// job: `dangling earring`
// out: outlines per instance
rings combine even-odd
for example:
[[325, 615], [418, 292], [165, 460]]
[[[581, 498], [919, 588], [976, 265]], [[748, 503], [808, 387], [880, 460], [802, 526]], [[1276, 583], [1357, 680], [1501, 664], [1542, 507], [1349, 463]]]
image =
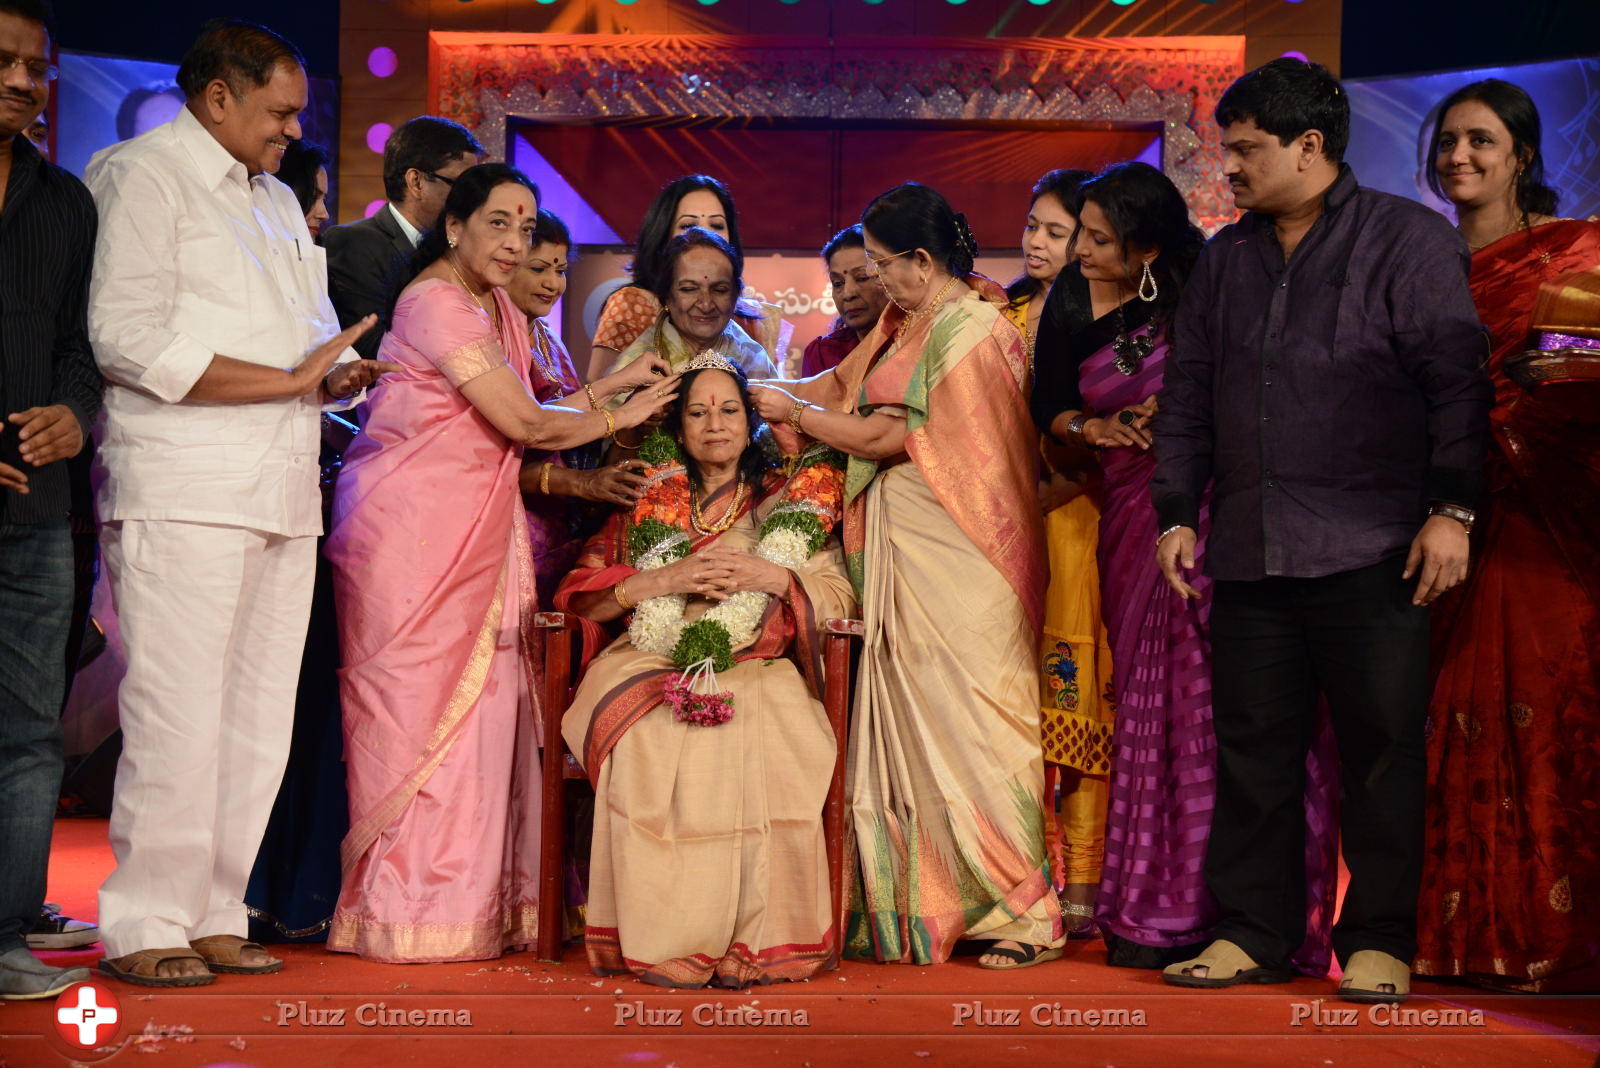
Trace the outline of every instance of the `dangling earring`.
[[[1153, 302], [1158, 298], [1159, 294], [1157, 283], [1150, 266], [1150, 261], [1146, 261], [1143, 266], [1143, 270], [1139, 284], [1137, 294], [1140, 300], [1147, 303]], [[1149, 290], [1147, 296], [1146, 292], [1147, 285]]]

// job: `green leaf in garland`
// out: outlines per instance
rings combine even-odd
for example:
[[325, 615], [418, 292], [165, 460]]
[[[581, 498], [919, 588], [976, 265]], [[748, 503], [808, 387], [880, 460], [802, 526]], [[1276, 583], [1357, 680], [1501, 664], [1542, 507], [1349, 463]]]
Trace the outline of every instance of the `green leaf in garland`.
[[845, 470], [847, 465], [847, 458], [844, 453], [830, 446], [819, 442], [810, 447], [803, 456], [799, 466], [810, 466], [816, 464], [821, 464], [833, 467], [839, 470]]
[[675, 440], [658, 427], [644, 438], [637, 451], [638, 459], [653, 467], [663, 466], [670, 463], [681, 462], [682, 458], [679, 448]]
[[683, 629], [672, 654], [673, 661], [680, 669], [710, 658], [716, 671], [721, 672], [729, 670], [734, 666], [730, 635], [722, 624], [712, 619], [701, 618]]
[[[679, 529], [660, 520], [651, 518], [633, 525], [627, 533], [629, 557], [630, 562], [637, 566], [639, 560], [661, 543], [674, 536], [681, 533]], [[688, 555], [688, 546], [686, 542], [680, 546], [678, 551], [665, 554], [668, 563]]]

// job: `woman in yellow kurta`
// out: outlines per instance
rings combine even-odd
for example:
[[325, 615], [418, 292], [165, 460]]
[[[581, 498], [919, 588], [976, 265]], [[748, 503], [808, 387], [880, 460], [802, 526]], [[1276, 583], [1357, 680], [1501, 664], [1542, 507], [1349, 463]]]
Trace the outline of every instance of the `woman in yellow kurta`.
[[936, 191], [909, 182], [876, 198], [862, 217], [866, 249], [893, 304], [855, 351], [833, 371], [790, 386], [755, 389], [760, 413], [849, 454], [844, 541], [852, 578], [861, 592], [866, 630], [852, 728], [849, 792], [859, 863], [846, 951], [887, 961], [941, 963], [962, 938], [990, 943], [979, 963], [992, 968], [1022, 967], [1059, 957], [1064, 936], [1046, 859], [1036, 657], [1045, 578], [1043, 534], [1036, 493], [1037, 441], [1023, 395], [1027, 361], [1019, 334], [1002, 316], [1003, 290], [971, 272], [976, 245], [965, 222]]
[[[1101, 616], [1099, 575], [1096, 557], [1100, 509], [1097, 497], [1089, 488], [1091, 473], [1062, 462], [1060, 449], [1047, 449], [1039, 486], [1040, 506], [1045, 515], [1049, 568], [1040, 656], [1040, 693], [1043, 754], [1046, 765], [1046, 800], [1056, 816], [1049, 841], [1054, 881], [1072, 936], [1094, 934], [1094, 906], [1103, 855], [1111, 740], [1115, 706], [1111, 690], [1111, 655]], [[1092, 172], [1066, 169], [1050, 171], [1035, 184], [1022, 239], [1025, 272], [1008, 287], [1005, 314], [1022, 332], [1035, 374], [1041, 359], [1056, 362], [1062, 357], [1048, 340], [1041, 351], [1040, 336], [1049, 338], [1053, 319], [1070, 301], [1070, 290], [1087, 284], [1068, 263], [1083, 198], [1079, 190]]]

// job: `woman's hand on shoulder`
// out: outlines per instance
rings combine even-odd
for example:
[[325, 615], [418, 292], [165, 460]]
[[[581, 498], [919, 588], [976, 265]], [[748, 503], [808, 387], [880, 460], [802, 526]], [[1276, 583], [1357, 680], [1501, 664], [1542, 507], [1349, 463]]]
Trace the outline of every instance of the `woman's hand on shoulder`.
[[644, 473], [649, 467], [641, 461], [634, 459], [625, 459], [581, 473], [577, 496], [591, 501], [632, 508], [646, 489], [647, 481]]

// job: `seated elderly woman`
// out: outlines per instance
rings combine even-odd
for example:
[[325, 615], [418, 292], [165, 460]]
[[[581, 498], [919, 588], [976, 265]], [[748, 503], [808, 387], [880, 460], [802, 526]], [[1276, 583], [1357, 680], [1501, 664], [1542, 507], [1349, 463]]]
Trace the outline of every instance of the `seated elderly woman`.
[[826, 618], [849, 614], [855, 606], [838, 541], [830, 533], [842, 509], [842, 456], [816, 445], [780, 470], [764, 450], [743, 373], [719, 355], [703, 354], [689, 363], [679, 402], [670, 407], [661, 431], [644, 442], [650, 487], [631, 511], [619, 512], [587, 546], [556, 596], [556, 606], [583, 619], [585, 649], [600, 649], [607, 625], [632, 614], [626, 629], [589, 664], [561, 728], [596, 789], [585, 942], [591, 967], [600, 975], [631, 973], [656, 986], [734, 986], [809, 978], [836, 963], [840, 939], [832, 912], [821, 817], [837, 751], [820, 698], [820, 627]]
[[714, 231], [693, 226], [672, 238], [662, 251], [654, 291], [662, 307], [653, 327], [643, 332], [617, 359], [613, 372], [650, 353], [680, 369], [699, 352], [716, 351], [751, 378], [778, 378], [778, 372], [766, 350], [733, 319], [743, 285], [743, 256], [739, 250]]

